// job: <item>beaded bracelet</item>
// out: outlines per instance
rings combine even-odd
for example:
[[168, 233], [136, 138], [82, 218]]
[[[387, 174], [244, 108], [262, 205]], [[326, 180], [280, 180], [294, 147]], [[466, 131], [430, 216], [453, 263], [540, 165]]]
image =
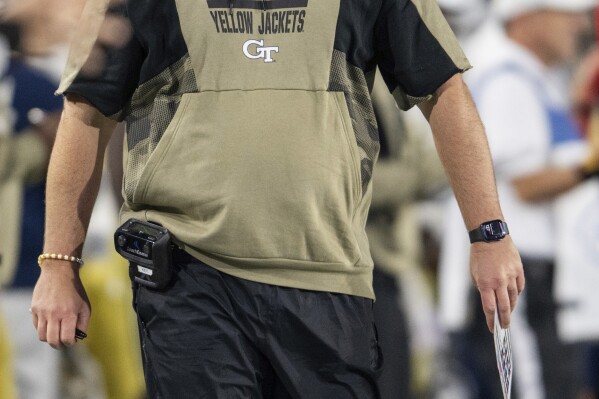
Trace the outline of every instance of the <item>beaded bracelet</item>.
[[38, 256], [38, 264], [41, 268], [42, 262], [46, 259], [53, 259], [66, 261], [71, 262], [75, 262], [79, 264], [79, 266], [83, 266], [84, 265], [84, 261], [80, 258], [73, 256], [51, 253], [45, 253]]

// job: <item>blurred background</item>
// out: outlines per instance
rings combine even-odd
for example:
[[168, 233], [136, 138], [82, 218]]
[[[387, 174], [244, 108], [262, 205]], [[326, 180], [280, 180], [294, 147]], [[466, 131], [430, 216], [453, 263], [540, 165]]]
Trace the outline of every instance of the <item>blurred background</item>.
[[[460, 40], [474, 68], [464, 74], [485, 125], [495, 165], [499, 193], [507, 221], [525, 264], [527, 285], [512, 320], [512, 342], [514, 353], [513, 398], [599, 399], [599, 163], [599, 52], [596, 47], [597, 10], [594, 0], [438, 0], [442, 10]], [[63, 99], [54, 95], [86, 0], [0, 0], [0, 399], [140, 399], [145, 397], [141, 360], [126, 263], [113, 251], [112, 236], [119, 219], [124, 126], [119, 126], [109, 146], [101, 189], [82, 256], [87, 263], [81, 272], [94, 311], [86, 340], [73, 348], [58, 352], [39, 342], [28, 311], [34, 285], [40, 272], [36, 260], [43, 247], [45, 173], [61, 111]], [[375, 266], [375, 315], [386, 366], [381, 381], [383, 398], [490, 399], [503, 397], [495, 358], [493, 337], [486, 328], [478, 294], [470, 282], [466, 231], [436, 152], [428, 125], [418, 110], [400, 112], [379, 76], [371, 95], [380, 129], [381, 153], [375, 169], [373, 202], [367, 227]], [[107, 21], [100, 36], [101, 45], [86, 64], [90, 73], [103, 67], [102, 46], [119, 45], [131, 33], [122, 21]]]

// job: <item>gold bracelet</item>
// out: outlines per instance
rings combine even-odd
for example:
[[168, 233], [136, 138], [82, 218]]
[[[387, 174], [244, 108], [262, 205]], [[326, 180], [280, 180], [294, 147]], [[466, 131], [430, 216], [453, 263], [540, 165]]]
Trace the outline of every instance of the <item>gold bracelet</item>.
[[38, 256], [38, 264], [41, 268], [42, 262], [47, 259], [53, 259], [71, 262], [75, 262], [79, 264], [79, 266], [83, 266], [84, 265], [84, 261], [80, 258], [73, 256], [51, 253], [45, 253]]

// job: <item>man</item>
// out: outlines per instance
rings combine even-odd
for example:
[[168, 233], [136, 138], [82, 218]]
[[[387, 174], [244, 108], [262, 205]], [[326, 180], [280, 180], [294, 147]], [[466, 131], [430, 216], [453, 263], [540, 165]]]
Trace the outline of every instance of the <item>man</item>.
[[[597, 3], [593, 0], [497, 0], [493, 6], [494, 20], [485, 25], [465, 49], [478, 67], [469, 77], [468, 82], [486, 128], [496, 171], [498, 188], [503, 207], [510, 222], [510, 231], [518, 245], [525, 268], [528, 288], [525, 302], [526, 318], [514, 316], [513, 341], [515, 362], [520, 365], [515, 371], [516, 386], [523, 398], [543, 397], [552, 398], [575, 397], [580, 376], [579, 359], [574, 348], [560, 343], [556, 327], [556, 302], [553, 297], [556, 255], [566, 236], [591, 245], [592, 238], [575, 232], [587, 230], [579, 221], [574, 229], [567, 229], [564, 221], [581, 220], [575, 213], [581, 210], [580, 202], [573, 202], [567, 194], [595, 182], [588, 179], [596, 174], [597, 156], [586, 144], [571, 117], [568, 100], [568, 90], [558, 69], [576, 61], [580, 36], [589, 31], [588, 13]], [[455, 271], [459, 263], [466, 264], [466, 242], [461, 245], [455, 235], [448, 235], [446, 265], [448, 279], [445, 283], [448, 299], [456, 293]], [[451, 311], [447, 305], [447, 314], [465, 308], [453, 302]], [[592, 222], [595, 212], [585, 211], [586, 223]], [[566, 259], [565, 267], [575, 259]], [[566, 216], [560, 208], [569, 210]]]
[[[375, 2], [344, 0], [339, 2], [293, 1], [159, 1], [141, 4], [131, 0], [126, 6], [108, 8], [107, 1], [89, 1], [84, 14], [84, 28], [59, 92], [66, 93], [65, 109], [48, 177], [46, 240], [44, 251], [78, 258], [96, 191], [104, 149], [115, 123], [105, 116], [128, 120], [128, 157], [124, 183], [123, 220], [134, 218], [160, 223], [172, 233], [178, 248], [174, 250], [175, 275], [170, 285], [162, 292], [137, 285], [135, 302], [141, 333], [149, 397], [379, 397], [376, 379], [381, 363], [372, 314], [372, 265], [364, 228], [372, 188], [370, 178], [378, 150], [377, 133], [368, 91], [377, 64], [401, 108], [419, 105], [434, 129], [438, 147], [461, 204], [467, 228], [476, 232], [482, 223], [502, 218], [495, 190], [492, 167], [482, 127], [459, 73], [470, 68], [434, 1], [387, 0]], [[46, 258], [32, 302], [33, 321], [41, 340], [57, 348], [75, 343], [75, 328], [86, 331], [91, 310], [75, 262]], [[490, 329], [496, 305], [506, 326], [524, 282], [519, 256], [509, 236], [492, 242], [478, 242], [472, 246], [472, 273], [481, 295]], [[106, 69], [93, 78], [79, 74], [106, 12], [126, 15], [135, 33], [125, 47], [108, 52]]]

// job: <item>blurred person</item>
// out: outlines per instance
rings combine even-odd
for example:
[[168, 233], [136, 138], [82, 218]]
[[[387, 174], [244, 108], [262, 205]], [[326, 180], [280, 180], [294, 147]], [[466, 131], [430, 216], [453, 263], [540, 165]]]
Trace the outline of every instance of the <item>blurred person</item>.
[[41, 71], [53, 81], [59, 81], [66, 61], [68, 46], [80, 15], [85, 0], [4, 0], [4, 8], [0, 14], [1, 18], [19, 27], [19, 53], [23, 60], [29, 65]]
[[462, 42], [468, 39], [472, 34], [476, 32], [480, 25], [487, 19], [489, 12], [489, 5], [492, 0], [438, 0], [439, 5], [443, 13], [459, 40]]
[[[0, 310], [0, 370], [3, 370], [0, 374], [0, 398], [9, 399], [16, 399], [16, 392], [11, 351], [11, 344], [9, 338], [5, 321]], [[0, 34], [0, 139], [7, 136], [10, 129], [9, 122], [11, 118], [11, 111], [5, 79], [5, 73], [8, 67], [10, 57], [8, 41]], [[4, 250], [3, 240], [0, 240], [0, 274], [2, 274], [3, 267], [1, 258], [5, 251]], [[3, 300], [0, 292], [0, 302]]]
[[422, 355], [413, 343], [420, 333], [411, 321], [418, 316], [411, 315], [414, 311], [433, 314], [432, 305], [431, 291], [423, 286], [422, 253], [421, 234], [414, 209], [415, 202], [430, 196], [448, 184], [443, 168], [432, 143], [428, 143], [423, 136], [429, 133], [428, 129], [416, 132], [405, 120], [407, 115], [401, 115], [381, 76], [377, 73], [371, 96], [379, 128], [380, 154], [373, 177], [373, 196], [366, 228], [374, 263], [373, 278], [373, 287], [377, 300], [374, 307], [374, 316], [385, 365], [379, 381], [382, 398], [412, 398], [426, 390], [412, 367]]
[[[177, 239], [173, 254], [176, 274], [164, 291], [134, 284], [134, 300], [139, 322], [149, 397], [242, 395], [286, 397], [340, 396], [380, 397], [375, 380], [382, 364], [373, 321], [372, 262], [364, 229], [372, 188], [372, 168], [378, 153], [376, 126], [368, 92], [376, 64], [402, 109], [418, 104], [431, 124], [439, 150], [462, 207], [467, 228], [477, 234], [480, 224], [501, 225], [502, 214], [495, 192], [492, 169], [483, 130], [459, 73], [470, 67], [434, 1], [385, 0], [373, 5], [350, 1], [337, 3], [258, 1], [158, 2], [135, 8], [134, 3], [115, 8], [102, 1], [87, 3], [83, 23], [88, 29], [70, 63], [59, 91], [66, 94], [65, 109], [48, 175], [46, 236], [41, 275], [32, 299], [33, 321], [41, 340], [56, 348], [75, 344], [75, 329], [87, 330], [91, 309], [79, 276], [80, 257], [92, 204], [97, 192], [104, 150], [115, 124], [108, 116], [128, 121], [123, 220], [133, 217], [162, 224]], [[496, 307], [506, 327], [524, 283], [520, 261], [509, 235], [497, 234], [491, 242], [478, 242], [472, 245], [472, 270], [491, 330]], [[107, 67], [93, 78], [81, 71], [106, 12], [128, 15], [135, 33], [124, 47], [108, 50]]]
[[3, 370], [0, 374], [0, 398], [7, 399], [16, 399], [17, 397], [14, 375], [10, 340], [8, 334], [7, 328], [1, 313], [0, 314], [0, 370]]
[[[599, 292], [596, 287], [599, 282], [599, 271], [596, 266], [599, 253], [597, 232], [599, 231], [599, 210], [597, 206], [599, 195], [599, 184], [583, 186], [572, 192], [570, 196], [561, 199], [557, 206], [558, 211], [574, 203], [580, 214], [575, 218], [571, 217], [568, 222], [580, 233], [574, 235], [565, 230], [557, 247], [556, 278], [556, 297], [563, 305], [558, 310], [557, 324], [560, 337], [567, 342], [583, 343], [585, 347], [584, 393], [580, 397], [586, 399], [599, 399], [599, 321], [596, 316], [599, 312]], [[584, 56], [574, 76], [572, 88], [572, 100], [578, 121], [591, 145], [599, 153], [599, 48], [596, 43], [599, 36], [599, 25], [596, 20], [595, 25], [596, 32], [595, 42]], [[599, 8], [594, 14], [599, 21]], [[584, 240], [580, 239], [579, 235], [585, 236]]]
[[[511, 223], [510, 230], [522, 256], [528, 288], [520, 312], [515, 313], [512, 327], [515, 369], [515, 387], [521, 397], [574, 398], [580, 387], [581, 361], [578, 349], [559, 340], [556, 323], [557, 302], [554, 297], [556, 252], [563, 234], [573, 234], [563, 221], [568, 218], [558, 214], [556, 207], [568, 194], [584, 186], [597, 184], [591, 178], [596, 171], [589, 167], [597, 156], [584, 141], [572, 117], [566, 88], [558, 76], [557, 69], [577, 59], [579, 38], [589, 29], [588, 13], [597, 4], [591, 0], [497, 0], [491, 10], [498, 19], [485, 24], [465, 47], [467, 53], [479, 67], [467, 78], [486, 129], [495, 166], [499, 194]], [[467, 283], [454, 273], [459, 263], [466, 277], [466, 245], [454, 233], [446, 242], [446, 275], [444, 299], [461, 293], [460, 288]], [[464, 318], [463, 305], [454, 299], [442, 303], [455, 322], [457, 318]], [[454, 205], [452, 220], [457, 218], [457, 210]], [[570, 212], [576, 208], [575, 202], [570, 202]]]
[[56, 398], [59, 366], [59, 354], [36, 346], [37, 337], [23, 327], [28, 324], [28, 310], [34, 284], [40, 272], [30, 265], [36, 258], [32, 251], [43, 246], [44, 200], [44, 178], [62, 104], [61, 100], [52, 94], [56, 88], [44, 75], [30, 67], [18, 57], [10, 57], [0, 87], [0, 100], [2, 111], [0, 117], [1, 130], [0, 141], [0, 220], [2, 224], [2, 256], [0, 262], [0, 282], [2, 286], [0, 305], [9, 329], [8, 333], [13, 349], [13, 365], [19, 398]]

